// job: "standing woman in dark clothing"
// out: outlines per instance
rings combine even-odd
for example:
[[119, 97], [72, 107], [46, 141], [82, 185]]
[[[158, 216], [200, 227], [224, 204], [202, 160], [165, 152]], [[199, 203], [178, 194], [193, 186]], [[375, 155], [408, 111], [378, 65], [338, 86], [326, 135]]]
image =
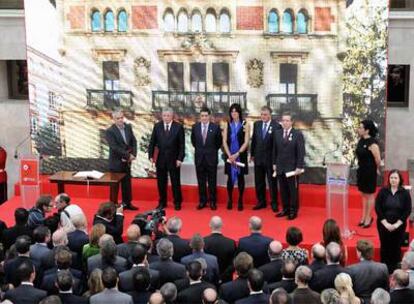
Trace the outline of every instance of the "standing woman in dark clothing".
[[411, 197], [409, 192], [403, 188], [403, 180], [399, 170], [391, 170], [389, 175], [388, 186], [381, 189], [376, 198], [375, 208], [377, 215], [377, 225], [380, 241], [381, 262], [385, 263], [388, 267], [389, 272], [392, 273], [397, 267], [397, 265], [401, 259], [401, 246], [406, 228], [407, 219], [411, 212]]
[[[227, 209], [232, 209], [233, 202], [232, 197], [233, 187], [237, 180], [238, 183], [239, 196], [238, 201], [238, 209], [239, 211], [243, 210], [243, 194], [245, 187], [245, 182], [244, 175], [248, 174], [247, 152], [249, 143], [250, 129], [248, 123], [243, 119], [241, 106], [238, 104], [231, 104], [229, 111], [229, 121], [225, 126], [223, 130], [223, 146], [225, 153], [225, 174], [228, 175], [227, 186], [228, 200], [227, 205]], [[244, 166], [236, 165], [241, 162]]]
[[380, 150], [377, 142], [375, 138], [378, 132], [378, 130], [373, 121], [369, 120], [362, 120], [358, 129], [358, 134], [360, 137], [356, 150], [356, 156], [358, 160], [357, 179], [358, 190], [360, 191], [362, 196], [363, 212], [362, 218], [358, 225], [364, 228], [370, 227], [373, 221], [372, 212], [372, 208], [375, 200], [375, 196], [377, 177], [381, 161]]

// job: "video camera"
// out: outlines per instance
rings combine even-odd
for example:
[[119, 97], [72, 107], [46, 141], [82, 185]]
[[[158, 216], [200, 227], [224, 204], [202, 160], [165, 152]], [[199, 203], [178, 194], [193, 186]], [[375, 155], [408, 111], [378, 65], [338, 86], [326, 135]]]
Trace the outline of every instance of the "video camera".
[[133, 219], [132, 224], [135, 224], [139, 226], [141, 231], [142, 236], [143, 235], [148, 235], [157, 234], [158, 230], [158, 226], [163, 222], [164, 218], [166, 215], [166, 213], [164, 209], [156, 209], [148, 211], [139, 214]]

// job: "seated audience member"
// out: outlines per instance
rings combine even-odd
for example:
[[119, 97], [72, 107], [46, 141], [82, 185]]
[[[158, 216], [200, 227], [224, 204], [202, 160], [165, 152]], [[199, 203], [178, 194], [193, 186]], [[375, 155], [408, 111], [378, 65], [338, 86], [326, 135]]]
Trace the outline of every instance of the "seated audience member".
[[159, 281], [160, 275], [158, 271], [153, 269], [148, 269], [148, 263], [146, 259], [147, 253], [146, 249], [141, 244], [136, 244], [132, 249], [131, 256], [130, 256], [132, 264], [132, 268], [123, 272], [119, 274], [119, 289], [126, 292], [128, 291], [132, 291], [134, 288], [132, 280], [134, 273], [139, 269], [144, 268], [149, 271], [150, 278], [150, 282], [151, 290], [156, 290], [159, 286]]
[[59, 297], [61, 300], [63, 304], [77, 304], [88, 303], [88, 300], [85, 298], [80, 296], [74, 295], [72, 290], [73, 288], [74, 281], [71, 273], [67, 270], [62, 270], [57, 273], [57, 277], [56, 284], [58, 288], [59, 292]]
[[161, 238], [155, 247], [159, 256], [160, 260], [149, 265], [150, 269], [153, 269], [159, 271], [160, 277], [160, 286], [167, 282], [173, 282], [180, 279], [185, 278], [186, 274], [185, 266], [181, 264], [174, 262], [172, 259], [174, 251], [172, 242], [165, 238]]
[[272, 304], [289, 304], [290, 302], [290, 298], [287, 292], [282, 288], [278, 288], [274, 290], [273, 291], [270, 296], [269, 303]]
[[102, 281], [102, 270], [98, 268], [96, 268], [90, 273], [89, 278], [87, 283], [88, 287], [88, 289], [83, 295], [84, 297], [89, 298], [94, 295], [99, 293], [104, 290], [104, 287]]
[[269, 303], [269, 296], [263, 292], [264, 283], [265, 283], [263, 274], [260, 270], [256, 269], [251, 269], [248, 273], [248, 285], [250, 292], [249, 296], [245, 298], [237, 300], [235, 303], [238, 304], [265, 304]]
[[25, 260], [18, 265], [15, 270], [17, 279], [20, 283], [16, 288], [10, 289], [5, 293], [5, 299], [9, 300], [15, 304], [35, 304], [39, 303], [42, 299], [46, 297], [47, 295], [46, 291], [41, 290], [34, 287], [33, 284], [36, 276], [35, 269], [33, 263], [29, 260]]
[[[60, 227], [64, 229], [68, 234], [76, 229], [75, 228], [73, 222], [73, 218], [76, 216], [83, 216], [86, 220], [86, 217], [82, 209], [77, 205], [69, 203], [71, 202], [70, 197], [65, 193], [60, 193], [55, 198], [55, 204], [57, 209], [60, 216]], [[86, 224], [85, 227], [86, 229]]]
[[134, 304], [131, 296], [125, 293], [118, 291], [117, 287], [118, 277], [117, 272], [113, 267], [108, 267], [103, 270], [102, 275], [102, 281], [105, 288], [103, 291], [90, 297], [90, 304], [100, 304], [104, 303], [123, 304]]
[[89, 257], [99, 254], [99, 241], [101, 237], [105, 234], [106, 229], [104, 225], [102, 224], [94, 224], [92, 228], [89, 237], [89, 243], [84, 245], [82, 251], [82, 259], [83, 263], [82, 264], [85, 268]]
[[321, 244], [325, 246], [331, 242], [334, 242], [339, 244], [341, 248], [341, 257], [340, 262], [341, 266], [345, 266], [348, 255], [347, 248], [342, 239], [341, 233], [339, 227], [334, 219], [327, 219], [324, 224], [323, 227], [323, 240]]
[[256, 216], [252, 216], [249, 220], [249, 229], [251, 233], [250, 235], [239, 239], [238, 248], [238, 252], [245, 252], [251, 255], [254, 263], [254, 267], [259, 267], [269, 262], [268, 251], [268, 247], [272, 239], [269, 237], [262, 235], [262, 219]]
[[134, 304], [146, 304], [148, 301], [151, 294], [149, 290], [150, 284], [150, 275], [148, 269], [144, 268], [140, 268], [135, 270], [131, 278], [131, 285], [134, 287], [128, 293], [132, 298]]
[[27, 224], [29, 215], [29, 213], [26, 209], [22, 208], [17, 208], [14, 213], [15, 225], [9, 228], [4, 230], [2, 234], [2, 240], [5, 250], [8, 250], [14, 243], [17, 238], [22, 235], [26, 235], [30, 237], [32, 233]]
[[295, 274], [295, 283], [297, 284], [297, 288], [292, 292], [291, 297], [293, 303], [298, 304], [320, 304], [321, 302], [320, 298], [320, 294], [310, 289], [308, 285], [312, 277], [312, 270], [308, 267], [302, 265], [297, 268]]
[[321, 300], [322, 304], [341, 304], [341, 301], [340, 296], [337, 290], [333, 288], [327, 288], [321, 292]]
[[297, 265], [296, 261], [292, 260], [285, 260], [283, 261], [282, 270], [282, 279], [279, 281], [268, 285], [269, 290], [272, 291], [275, 289], [279, 288], [283, 288], [285, 290], [289, 293], [293, 292], [296, 288], [297, 286], [295, 282], [295, 274], [297, 266]]
[[60, 298], [56, 295], [50, 295], [52, 296], [48, 296], [40, 301], [39, 304], [62, 304], [62, 302]]
[[365, 303], [369, 302], [372, 293], [376, 288], [380, 287], [384, 289], [388, 289], [388, 270], [385, 264], [376, 262], [372, 260], [374, 255], [374, 248], [372, 242], [365, 240], [358, 240], [356, 250], [360, 262], [349, 266], [347, 268], [353, 280], [354, 284], [353, 290], [357, 296], [363, 299]]
[[193, 253], [182, 258], [181, 261], [182, 264], [186, 265], [195, 260], [201, 258], [205, 260], [207, 265], [206, 274], [203, 278], [207, 281], [213, 284], [218, 284], [219, 280], [219, 271], [217, 259], [214, 255], [204, 253], [204, 240], [200, 234], [196, 233], [192, 238], [190, 242], [190, 246], [192, 249]]
[[225, 283], [221, 285], [219, 290], [220, 298], [227, 302], [232, 303], [238, 300], [249, 296], [250, 292], [247, 282], [247, 278], [249, 270], [253, 268], [253, 258], [249, 254], [245, 252], [241, 252], [235, 257], [233, 262], [237, 277], [235, 280]]
[[35, 244], [31, 245], [30, 248], [30, 257], [35, 263], [39, 265], [41, 264], [41, 260], [43, 256], [48, 254], [51, 250], [48, 248], [48, 244], [50, 241], [51, 237], [51, 233], [49, 229], [45, 226], [41, 225], [36, 228], [33, 232], [33, 239], [35, 243]]
[[204, 290], [207, 288], [215, 288], [215, 286], [209, 283], [202, 280], [203, 272], [201, 263], [197, 261], [193, 261], [187, 264], [187, 274], [189, 278], [190, 282], [189, 287], [186, 288], [178, 293], [177, 298], [177, 303], [183, 303], [181, 304], [190, 303], [197, 303], [201, 302], [201, 298]]
[[414, 290], [408, 289], [409, 281], [409, 277], [408, 273], [400, 269], [397, 269], [392, 273], [390, 285], [392, 291], [390, 295], [391, 300], [390, 304], [403, 304], [414, 303]]
[[148, 304], [165, 304], [164, 298], [160, 292], [155, 292], [153, 293], [152, 293], [149, 299]]
[[89, 238], [87, 232], [87, 225], [85, 216], [80, 214], [78, 214], [71, 217], [71, 221], [75, 229], [71, 232], [67, 233], [68, 243], [68, 247], [69, 247], [71, 251], [76, 252], [79, 258], [81, 258], [82, 254], [83, 246], [89, 243]]
[[52, 196], [40, 196], [36, 202], [34, 207], [29, 210], [28, 225], [29, 229], [33, 230], [39, 226], [44, 224], [45, 218], [45, 214], [52, 211], [53, 205]]
[[359, 304], [363, 302], [354, 294], [353, 287], [351, 276], [349, 274], [345, 273], [341, 273], [336, 276], [336, 277], [334, 281], [335, 287], [338, 292], [340, 296], [341, 301], [350, 303], [351, 304]]
[[138, 242], [138, 243], [142, 245], [146, 248], [147, 252], [147, 260], [150, 265], [152, 263], [160, 260], [158, 255], [153, 253], [153, 243], [151, 238], [147, 235], [143, 235], [139, 237]]
[[178, 217], [173, 217], [169, 218], [166, 224], [166, 234], [165, 238], [172, 242], [174, 250], [173, 261], [180, 262], [182, 257], [191, 254], [191, 249], [188, 240], [180, 238], [180, 234], [182, 226], [182, 220]]
[[265, 264], [258, 268], [259, 270], [263, 272], [265, 281], [268, 283], [271, 283], [279, 281], [282, 279], [282, 274], [281, 269], [283, 263], [281, 257], [281, 253], [283, 248], [282, 244], [278, 241], [272, 241], [269, 245], [268, 254], [270, 261], [269, 263]]
[[140, 236], [141, 235], [139, 226], [135, 224], [133, 224], [128, 227], [126, 234], [127, 239], [127, 243], [122, 243], [117, 245], [117, 249], [118, 255], [124, 258], [130, 263], [130, 259], [131, 253], [134, 247], [138, 244], [138, 240]]
[[119, 274], [127, 269], [127, 261], [123, 258], [117, 255], [117, 248], [114, 240], [111, 235], [104, 234], [101, 238], [99, 242], [100, 252], [98, 255], [93, 256], [88, 259], [87, 264], [88, 273], [90, 273], [96, 268], [104, 269], [108, 267], [113, 267]]
[[303, 241], [303, 237], [302, 233], [300, 229], [296, 227], [288, 227], [286, 234], [286, 240], [288, 247], [282, 251], [282, 259], [285, 260], [290, 259], [296, 261], [298, 265], [308, 265], [308, 251], [305, 249], [299, 247], [299, 244]]
[[405, 271], [409, 274], [409, 284], [408, 288], [413, 289], [414, 289], [414, 252], [412, 251], [407, 251], [404, 255], [402, 260], [401, 263], [401, 269]]
[[106, 233], [112, 235], [116, 244], [119, 244], [123, 242], [122, 237], [124, 219], [123, 210], [122, 206], [117, 209], [113, 202], [106, 202], [101, 204], [100, 205], [98, 211], [93, 220], [93, 225], [100, 223], [104, 225], [106, 229]]
[[210, 221], [209, 225], [211, 229], [211, 234], [203, 239], [205, 244], [204, 250], [206, 253], [211, 254], [217, 257], [219, 268], [220, 278], [221, 282], [227, 282], [232, 280], [231, 276], [233, 271], [232, 262], [236, 252], [237, 247], [235, 241], [227, 237], [222, 234], [223, 220], [218, 216], [213, 216]]
[[373, 304], [389, 304], [391, 300], [389, 292], [381, 288], [376, 288], [372, 294], [371, 297], [370, 302], [366, 302], [368, 303]]
[[177, 291], [177, 287], [172, 283], [166, 283], [160, 288], [160, 292], [165, 302], [165, 304], [171, 304], [176, 303], [177, 296], [178, 292]]
[[311, 289], [317, 292], [321, 292], [325, 289], [330, 288], [335, 288], [334, 281], [337, 275], [342, 272], [347, 273], [349, 271], [340, 265], [341, 247], [336, 243], [332, 242], [327, 245], [326, 250], [326, 254], [327, 266], [314, 273], [311, 281], [309, 285]]
[[325, 247], [320, 244], [321, 243], [317, 243], [312, 246], [311, 255], [312, 253], [312, 262], [309, 266], [309, 267], [312, 271], [312, 273], [314, 273], [319, 270], [326, 266], [325, 257]]

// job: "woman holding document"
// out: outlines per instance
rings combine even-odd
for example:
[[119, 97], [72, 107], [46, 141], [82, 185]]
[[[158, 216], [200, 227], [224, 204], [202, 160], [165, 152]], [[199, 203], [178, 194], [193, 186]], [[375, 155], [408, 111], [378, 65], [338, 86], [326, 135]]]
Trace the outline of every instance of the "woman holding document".
[[228, 177], [227, 184], [227, 190], [228, 196], [227, 209], [232, 209], [233, 205], [232, 195], [234, 186], [237, 180], [239, 193], [237, 210], [243, 210], [243, 195], [245, 187], [245, 182], [244, 175], [248, 174], [247, 155], [249, 141], [250, 129], [248, 123], [243, 119], [241, 106], [238, 104], [232, 104], [229, 109], [229, 121], [225, 126], [223, 130], [223, 146], [225, 153], [225, 173]]

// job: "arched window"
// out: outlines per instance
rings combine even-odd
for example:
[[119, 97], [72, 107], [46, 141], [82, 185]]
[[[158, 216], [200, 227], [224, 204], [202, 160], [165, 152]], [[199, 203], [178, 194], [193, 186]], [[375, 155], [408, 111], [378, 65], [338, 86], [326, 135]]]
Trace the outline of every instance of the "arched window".
[[178, 15], [178, 32], [183, 33], [189, 32], [188, 31], [188, 16], [186, 12], [187, 11], [181, 11]]
[[92, 13], [91, 18], [91, 28], [93, 32], [96, 32], [101, 31], [101, 15], [99, 11], [98, 10], [94, 10]]
[[118, 26], [118, 32], [126, 32], [128, 27], [128, 19], [127, 14], [125, 10], [120, 10], [122, 11], [119, 11], [117, 20]]
[[271, 10], [268, 17], [268, 29], [269, 33], [275, 33], [279, 32], [279, 17], [276, 11], [275, 10]]
[[306, 12], [302, 10], [297, 14], [297, 21], [296, 19], [297, 27], [297, 32], [300, 34], [306, 34], [308, 31], [308, 16]]
[[114, 27], [114, 15], [112, 11], [110, 10], [108, 10], [105, 14], [104, 20], [105, 31], [108, 32], [113, 32], [115, 28]]
[[283, 15], [282, 32], [287, 33], [293, 33], [293, 16], [291, 12], [292, 11], [286, 10]]
[[194, 11], [192, 17], [192, 31], [195, 32], [202, 32], [202, 17], [200, 12], [196, 11]]
[[217, 23], [215, 11], [212, 9], [208, 9], [207, 12], [205, 19], [205, 29], [207, 33], [216, 32], [217, 30]]
[[220, 32], [223, 33], [228, 33], [231, 31], [230, 16], [228, 12], [226, 11], [222, 11], [220, 15]]
[[175, 20], [174, 15], [172, 11], [173, 10], [167, 10], [164, 15], [164, 31], [169, 32], [174, 32], [175, 30]]

